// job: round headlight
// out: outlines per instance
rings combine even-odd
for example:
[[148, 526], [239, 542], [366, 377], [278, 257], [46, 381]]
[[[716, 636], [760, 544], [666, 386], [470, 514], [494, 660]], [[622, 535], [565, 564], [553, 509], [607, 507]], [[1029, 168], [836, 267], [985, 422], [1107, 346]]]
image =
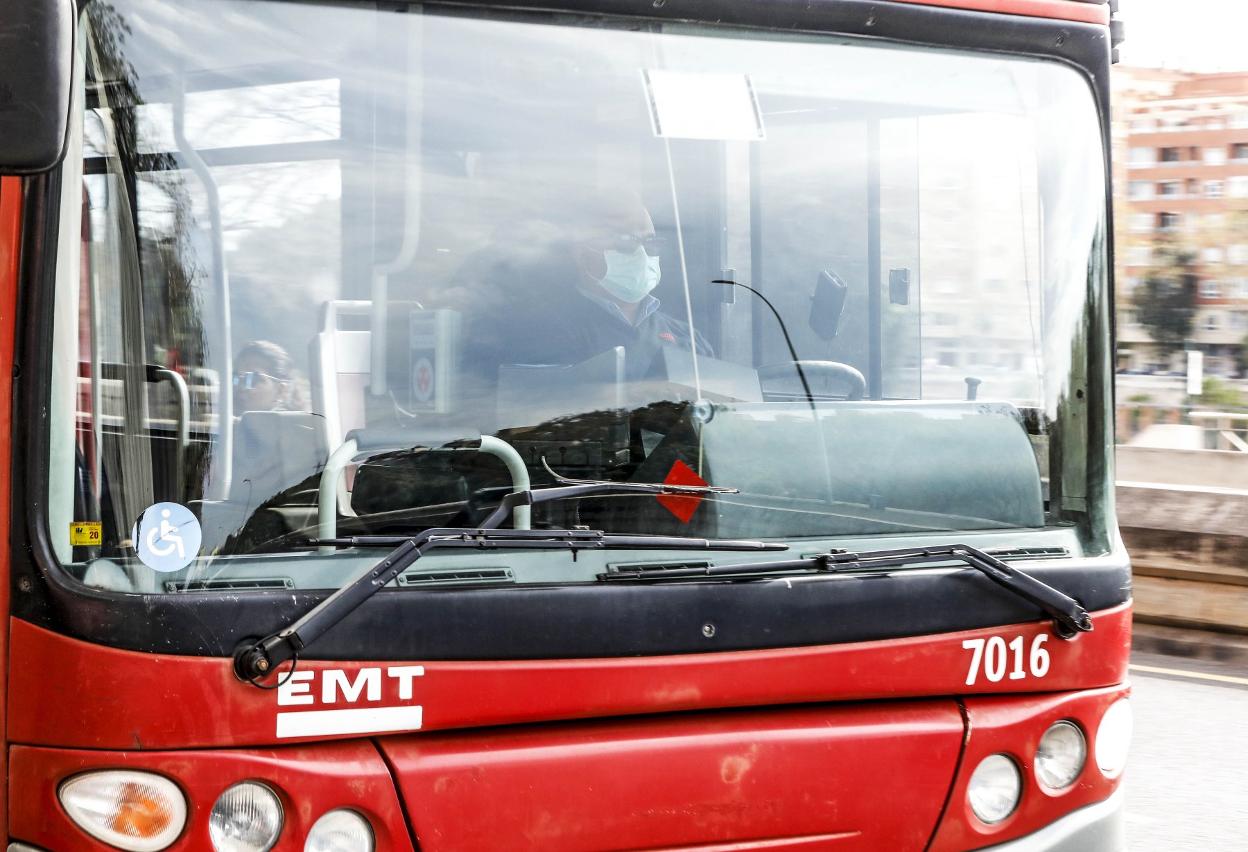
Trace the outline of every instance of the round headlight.
[[1133, 716], [1129, 700], [1123, 697], [1111, 705], [1102, 718], [1095, 739], [1095, 751], [1097, 765], [1105, 776], [1113, 777], [1121, 773], [1125, 766], [1129, 750], [1133, 723]]
[[278, 797], [267, 787], [257, 782], [241, 782], [226, 789], [217, 800], [209, 814], [209, 832], [213, 848], [219, 852], [267, 852], [277, 840], [283, 824], [283, 813]]
[[1071, 785], [1083, 769], [1086, 758], [1086, 744], [1084, 736], [1078, 727], [1069, 721], [1057, 721], [1047, 730], [1040, 741], [1034, 762], [1036, 776], [1042, 785], [1053, 790], [1061, 790]]
[[164, 777], [146, 772], [130, 771], [100, 771], [79, 775], [65, 782], [58, 791], [60, 801], [73, 822], [90, 835], [110, 845], [131, 852], [157, 852], [166, 848], [179, 836], [185, 826], [187, 809], [185, 798], [176, 784]]
[[985, 758], [976, 768], [970, 779], [967, 796], [972, 810], [977, 818], [987, 824], [999, 823], [1011, 814], [1018, 805], [1021, 794], [1021, 775], [1014, 761], [1002, 754], [994, 754]]
[[304, 847], [305, 852], [373, 852], [375, 843], [372, 830], [367, 820], [358, 813], [348, 810], [335, 810], [327, 813], [317, 820], [310, 831]]

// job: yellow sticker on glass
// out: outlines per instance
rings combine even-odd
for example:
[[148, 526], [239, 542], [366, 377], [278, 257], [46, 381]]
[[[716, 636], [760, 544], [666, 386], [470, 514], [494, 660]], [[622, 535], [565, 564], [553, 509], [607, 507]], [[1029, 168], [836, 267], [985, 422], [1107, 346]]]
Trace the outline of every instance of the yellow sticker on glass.
[[99, 546], [102, 541], [102, 522], [87, 521], [70, 523], [70, 540], [71, 546]]

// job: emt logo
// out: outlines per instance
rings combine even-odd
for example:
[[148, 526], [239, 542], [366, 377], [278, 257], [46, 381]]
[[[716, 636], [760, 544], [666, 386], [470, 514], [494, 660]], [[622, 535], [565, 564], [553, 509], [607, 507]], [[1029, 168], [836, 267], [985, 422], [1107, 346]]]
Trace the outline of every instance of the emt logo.
[[[276, 690], [278, 707], [309, 707], [314, 709], [277, 712], [276, 717], [276, 737], [282, 738], [406, 731], [420, 729], [422, 721], [422, 705], [412, 704], [415, 679], [424, 676], [424, 666], [396, 666], [363, 668], [353, 671], [339, 669], [297, 670]], [[389, 706], [352, 706], [381, 704], [384, 700]]]

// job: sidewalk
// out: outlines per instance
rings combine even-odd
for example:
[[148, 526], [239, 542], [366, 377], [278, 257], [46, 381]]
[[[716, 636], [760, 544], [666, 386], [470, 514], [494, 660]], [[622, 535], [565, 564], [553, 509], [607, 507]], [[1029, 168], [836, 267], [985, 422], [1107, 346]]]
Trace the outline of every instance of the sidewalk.
[[1248, 636], [1220, 632], [1171, 627], [1136, 622], [1133, 626], [1133, 651], [1236, 664], [1248, 667]]

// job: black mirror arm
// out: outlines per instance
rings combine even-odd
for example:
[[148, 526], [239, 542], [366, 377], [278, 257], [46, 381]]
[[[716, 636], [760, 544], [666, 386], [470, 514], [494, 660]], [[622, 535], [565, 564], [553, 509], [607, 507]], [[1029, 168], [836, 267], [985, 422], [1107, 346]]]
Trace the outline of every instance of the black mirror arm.
[[776, 318], [800, 380], [807, 399], [814, 406], [814, 398], [804, 370], [783, 319], [771, 301], [755, 288], [743, 283], [725, 279], [714, 279], [709, 283], [741, 287], [755, 294], [771, 311]]

